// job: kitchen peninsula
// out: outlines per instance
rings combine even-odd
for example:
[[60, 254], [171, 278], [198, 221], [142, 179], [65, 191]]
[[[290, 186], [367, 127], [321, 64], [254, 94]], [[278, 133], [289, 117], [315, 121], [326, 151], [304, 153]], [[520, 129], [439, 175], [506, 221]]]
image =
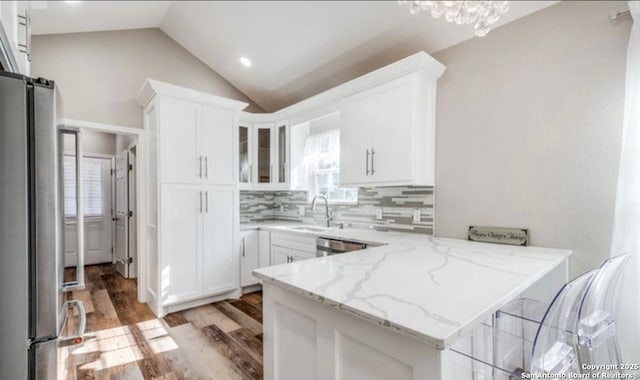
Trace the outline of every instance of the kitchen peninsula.
[[[323, 236], [387, 244], [364, 250], [259, 269], [253, 273], [262, 280], [264, 292], [264, 325], [265, 379], [454, 379], [453, 368], [448, 367], [451, 346], [507, 303], [521, 295], [548, 301], [567, 279], [567, 260], [571, 251], [533, 247], [516, 247], [477, 243], [412, 234], [352, 229], [328, 231]], [[262, 228], [280, 231], [287, 230], [286, 225]]]

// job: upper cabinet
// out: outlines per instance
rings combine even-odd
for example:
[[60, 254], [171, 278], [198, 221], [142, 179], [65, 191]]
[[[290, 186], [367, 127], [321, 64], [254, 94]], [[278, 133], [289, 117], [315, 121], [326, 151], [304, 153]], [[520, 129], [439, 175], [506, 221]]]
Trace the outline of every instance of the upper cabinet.
[[234, 163], [235, 129], [237, 111], [218, 107], [166, 95], [158, 100], [161, 114], [160, 133], [164, 137], [161, 141], [164, 154], [161, 158], [162, 162], [160, 166], [161, 178], [164, 183], [208, 183], [222, 185], [235, 185], [237, 181], [236, 167]]
[[[403, 59], [308, 98], [271, 114], [242, 113], [237, 131], [239, 150], [238, 180], [242, 188], [257, 189], [290, 189], [290, 185], [297, 188], [299, 174], [304, 168], [300, 152], [304, 151], [307, 141], [297, 138], [297, 133], [290, 134], [290, 124], [296, 130], [317, 123], [328, 115], [339, 115], [339, 172], [331, 182], [342, 188], [354, 188], [368, 186], [435, 186], [436, 83], [446, 67], [424, 52], [419, 52]], [[320, 127], [313, 131], [308, 131], [307, 137], [327, 131]], [[288, 123], [274, 123], [278, 120], [288, 120]]]
[[276, 123], [253, 123], [241, 120], [237, 129], [238, 143], [238, 182], [242, 188], [263, 189], [286, 189], [289, 185], [289, 164], [288, 160], [290, 147], [289, 140], [289, 127], [288, 122], [284, 121]]
[[349, 186], [434, 185], [435, 157], [435, 80], [417, 70], [416, 72], [391, 80], [347, 97], [342, 101], [340, 109], [341, 149], [341, 185]]
[[0, 36], [7, 46], [11, 54], [7, 54], [9, 51], [5, 52], [3, 61], [7, 60], [5, 70], [17, 72], [26, 75], [30, 75], [31, 47], [31, 35], [30, 2], [26, 1], [0, 1], [0, 23], [2, 27], [0, 34], [4, 33], [4, 36]]

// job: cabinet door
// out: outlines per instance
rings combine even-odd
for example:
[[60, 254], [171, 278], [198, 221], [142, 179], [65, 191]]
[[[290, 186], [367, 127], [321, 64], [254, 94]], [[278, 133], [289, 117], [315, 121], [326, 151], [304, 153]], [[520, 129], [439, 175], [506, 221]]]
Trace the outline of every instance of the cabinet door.
[[275, 128], [276, 152], [276, 169], [274, 175], [275, 176], [274, 180], [277, 185], [286, 188], [289, 182], [288, 178], [289, 174], [289, 149], [290, 145], [289, 140], [289, 128], [287, 122], [278, 123]]
[[238, 181], [240, 185], [250, 185], [252, 180], [253, 167], [252, 142], [252, 128], [248, 125], [242, 124], [238, 126]]
[[284, 264], [288, 263], [289, 253], [289, 251], [283, 248], [275, 246], [271, 246], [271, 265], [275, 265]]
[[192, 102], [170, 97], [162, 97], [160, 101], [161, 129], [161, 149], [160, 153], [163, 183], [201, 183], [203, 164], [203, 158], [199, 153], [199, 115], [200, 106]]
[[234, 123], [234, 114], [232, 111], [204, 105], [202, 107], [201, 127], [200, 131], [201, 151], [203, 158], [203, 177], [207, 183], [221, 185], [236, 185], [236, 162], [235, 151], [236, 137], [235, 135], [236, 127]]
[[371, 180], [369, 164], [371, 143], [371, 124], [372, 120], [371, 113], [372, 112], [370, 91], [364, 93], [355, 95], [345, 101], [341, 107], [340, 122], [341, 129], [340, 133], [341, 153], [341, 185], [344, 186], [365, 183]]
[[206, 296], [230, 290], [238, 287], [238, 276], [239, 272], [238, 259], [238, 240], [236, 231], [237, 225], [236, 213], [239, 207], [238, 202], [238, 191], [235, 187], [215, 186], [205, 186], [204, 191], [204, 247], [203, 258], [204, 292]]
[[271, 265], [271, 233], [267, 231], [259, 231], [259, 267], [267, 267]]
[[200, 186], [186, 185], [164, 185], [162, 199], [162, 227], [161, 231], [162, 247], [162, 256], [160, 272], [162, 277], [161, 284], [163, 295], [162, 303], [166, 305], [195, 297], [201, 294], [202, 266], [202, 215], [202, 192]]
[[247, 286], [259, 283], [258, 279], [253, 276], [252, 271], [259, 267], [259, 231], [255, 230], [243, 231], [240, 235], [241, 269], [241, 275], [240, 282], [241, 286]]
[[255, 147], [256, 175], [254, 183], [260, 185], [267, 185], [273, 182], [273, 125], [269, 124], [261, 125], [257, 123], [254, 127], [255, 141]]
[[377, 88], [374, 99], [375, 119], [371, 133], [372, 141], [371, 145], [372, 153], [370, 162], [371, 176], [371, 181], [378, 183], [383, 182], [398, 182], [411, 181], [413, 177], [414, 116], [414, 85], [411, 76], [392, 81]]

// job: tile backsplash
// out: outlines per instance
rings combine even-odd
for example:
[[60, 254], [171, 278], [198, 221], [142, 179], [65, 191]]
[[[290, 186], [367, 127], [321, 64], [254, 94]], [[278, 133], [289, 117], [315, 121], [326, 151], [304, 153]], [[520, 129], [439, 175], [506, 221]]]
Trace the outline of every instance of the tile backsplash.
[[[360, 188], [358, 194], [358, 204], [342, 204], [330, 205], [333, 221], [339, 223], [344, 223], [359, 227], [373, 227], [379, 229], [410, 231], [427, 234], [433, 234], [434, 219], [434, 187], [377, 187], [375, 188]], [[255, 222], [269, 220], [286, 220], [321, 225], [324, 220], [324, 203], [319, 203], [316, 212], [312, 211], [305, 191], [240, 191], [240, 219], [241, 223]], [[421, 217], [419, 222], [413, 222], [413, 216], [414, 210], [420, 210]], [[382, 209], [382, 219], [376, 219], [376, 213], [378, 209]], [[304, 216], [300, 215], [299, 210], [301, 206], [305, 209]]]

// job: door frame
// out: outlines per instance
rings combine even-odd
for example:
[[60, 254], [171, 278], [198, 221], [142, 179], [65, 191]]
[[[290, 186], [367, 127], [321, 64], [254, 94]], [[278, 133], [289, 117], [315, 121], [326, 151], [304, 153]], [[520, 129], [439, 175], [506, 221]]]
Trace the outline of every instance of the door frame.
[[[149, 294], [147, 283], [149, 276], [147, 265], [147, 249], [146, 245], [147, 239], [146, 231], [141, 227], [146, 225], [146, 215], [147, 217], [146, 202], [140, 201], [146, 198], [146, 187], [140, 184], [146, 184], [146, 134], [144, 129], [125, 126], [108, 124], [67, 118], [57, 119], [58, 126], [72, 127], [84, 130], [132, 136], [137, 138], [136, 156], [137, 164], [136, 198], [135, 210], [138, 218], [136, 228], [137, 238], [136, 243], [138, 264], [136, 267], [138, 280], [137, 293], [139, 302], [146, 303], [154, 298]], [[158, 310], [158, 305], [150, 305], [153, 310]]]

